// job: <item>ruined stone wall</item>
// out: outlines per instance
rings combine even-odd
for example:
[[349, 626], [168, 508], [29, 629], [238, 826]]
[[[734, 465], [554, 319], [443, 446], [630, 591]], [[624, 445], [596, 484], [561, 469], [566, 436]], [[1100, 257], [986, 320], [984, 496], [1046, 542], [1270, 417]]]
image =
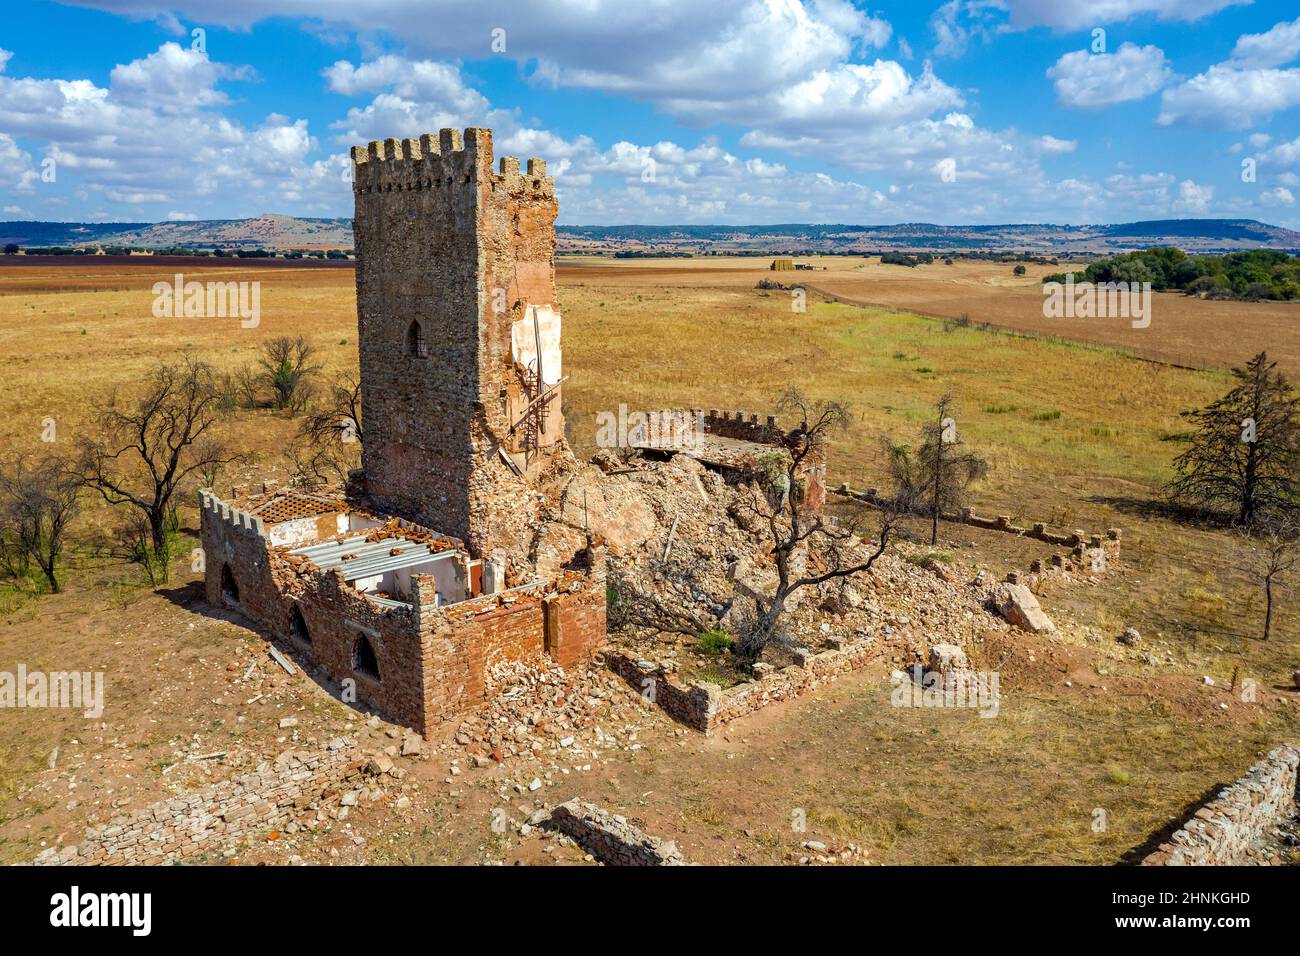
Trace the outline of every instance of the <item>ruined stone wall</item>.
[[686, 864], [675, 844], [648, 834], [628, 822], [625, 817], [610, 813], [592, 804], [576, 800], [571, 800], [555, 808], [550, 815], [548, 826], [566, 834], [599, 861], [608, 865], [635, 866], [679, 866]]
[[1285, 745], [1270, 752], [1264, 761], [1250, 768], [1248, 773], [1195, 812], [1192, 818], [1155, 851], [1142, 860], [1145, 866], [1182, 865], [1238, 865], [1248, 862], [1250, 849], [1265, 836], [1270, 829], [1292, 817], [1298, 812], [1297, 769], [1300, 765], [1300, 746]]
[[[389, 719], [422, 732], [425, 725], [424, 660], [416, 611], [411, 608], [387, 608], [374, 604], [348, 584], [339, 568], [324, 574], [314, 570], [299, 572], [275, 555], [271, 560], [284, 594], [280, 616], [271, 623], [276, 633], [290, 638], [296, 657], [321, 669], [333, 682], [353, 681], [356, 705], [377, 711]], [[358, 668], [358, 654], [362, 639], [371, 647], [377, 666], [377, 677]], [[306, 625], [308, 641], [293, 635], [289, 616], [295, 603]]]
[[87, 829], [81, 844], [46, 850], [34, 861], [39, 865], [156, 865], [183, 860], [218, 850], [225, 843], [249, 835], [262, 836], [310, 809], [314, 809], [373, 772], [368, 760], [349, 738], [337, 738], [321, 751], [287, 751], [275, 759], [274, 763], [247, 774], [210, 785], [193, 793], [162, 801]]
[[227, 568], [238, 589], [238, 602], [232, 602], [258, 620], [276, 620], [282, 601], [269, 572], [268, 554], [269, 544], [261, 519], [243, 512], [213, 495], [204, 494], [200, 511], [200, 535], [205, 567], [205, 590], [208, 603], [214, 607], [225, 607], [228, 602], [222, 593], [223, 570]]
[[421, 733], [430, 734], [440, 723], [457, 718], [485, 702], [491, 690], [489, 678], [494, 664], [513, 661], [538, 661], [549, 655], [564, 667], [585, 663], [603, 647], [606, 639], [603, 561], [588, 573], [564, 573], [558, 579], [437, 608], [433, 607], [432, 582], [419, 578], [417, 607], [422, 653], [423, 694], [427, 708]]
[[755, 664], [757, 679], [724, 689], [702, 680], [685, 686], [659, 666], [617, 654], [606, 655], [607, 666], [626, 681], [639, 693], [673, 719], [707, 735], [729, 722], [752, 713], [772, 703], [793, 699], [844, 674], [858, 669], [879, 657], [879, 652], [868, 639], [845, 644], [814, 654], [806, 654], [804, 662], [776, 670], [765, 664]]
[[[1108, 560], [1118, 560], [1121, 552], [1122, 536], [1119, 528], [1108, 529], [1104, 535], [1078, 529], [1068, 532], [1052, 532], [1046, 522], [1035, 522], [1030, 526], [1019, 526], [1014, 524], [1010, 515], [980, 516], [968, 507], [961, 510], [940, 513], [942, 520], [1039, 540], [1052, 544], [1071, 548], [1074, 555], [1082, 559], [1087, 552], [1102, 548]], [[874, 487], [858, 492], [845, 483], [834, 490], [835, 494], [881, 507], [892, 506], [892, 502]]]
[[[777, 417], [769, 415], [762, 418], [756, 413], [711, 409], [703, 418], [704, 433], [733, 439], [787, 448], [796, 447], [801, 433], [798, 429], [788, 430], [782, 428]], [[801, 474], [807, 485], [804, 503], [807, 509], [817, 513], [824, 506], [826, 494], [826, 463], [824, 449], [814, 447], [806, 458]]]
[[[353, 150], [359, 346], [365, 432], [362, 457], [367, 491], [379, 508], [413, 518], [463, 540], [477, 557], [499, 547], [521, 553], [538, 506], [529, 479], [518, 476], [497, 451], [510, 445], [508, 407], [520, 404], [511, 351], [511, 323], [523, 318], [527, 304], [555, 304], [553, 267], [555, 203], [553, 183], [541, 160], [529, 160], [525, 174], [513, 158], [502, 158], [500, 173], [494, 173], [491, 130], [466, 129], [463, 142], [455, 129], [402, 141], [391, 139]], [[562, 433], [562, 418], [547, 430], [549, 449], [523, 462], [530, 477], [545, 466]], [[426, 355], [412, 349], [412, 322], [419, 321]], [[550, 403], [558, 417], [559, 394]]]

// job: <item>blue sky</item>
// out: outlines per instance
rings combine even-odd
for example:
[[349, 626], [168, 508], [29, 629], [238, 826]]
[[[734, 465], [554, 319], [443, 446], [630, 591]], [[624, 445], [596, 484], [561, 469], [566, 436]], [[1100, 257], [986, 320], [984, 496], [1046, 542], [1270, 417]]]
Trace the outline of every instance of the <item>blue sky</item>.
[[863, 4], [846, 0], [477, 0], [67, 0], [9, 0], [0, 30], [0, 218], [108, 221], [246, 217], [266, 212], [316, 216], [350, 215], [346, 147], [374, 138], [412, 136], [447, 126], [490, 125], [500, 154], [544, 157], [555, 176], [563, 223], [985, 222], [1109, 222], [1178, 217], [1254, 218], [1300, 228], [1300, 12], [1293, 0], [962, 0]]

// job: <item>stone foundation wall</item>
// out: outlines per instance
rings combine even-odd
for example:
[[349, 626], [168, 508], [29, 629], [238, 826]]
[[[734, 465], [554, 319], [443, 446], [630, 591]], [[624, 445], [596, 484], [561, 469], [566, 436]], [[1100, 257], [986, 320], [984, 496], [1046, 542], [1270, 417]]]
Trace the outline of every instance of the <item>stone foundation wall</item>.
[[594, 805], [576, 800], [572, 800], [555, 808], [551, 814], [549, 826], [572, 837], [579, 845], [599, 861], [609, 865], [634, 866], [685, 866], [682, 856], [674, 844], [647, 834], [631, 824], [624, 817], [609, 813]]
[[614, 653], [605, 655], [607, 666], [673, 719], [707, 735], [729, 722], [752, 713], [774, 702], [793, 699], [846, 673], [860, 668], [879, 655], [870, 641], [860, 640], [814, 654], [806, 654], [804, 662], [776, 670], [765, 664], [754, 665], [760, 675], [757, 679], [724, 689], [702, 680], [685, 686], [659, 666]]
[[1141, 861], [1144, 866], [1183, 865], [1238, 865], [1245, 862], [1246, 851], [1272, 828], [1297, 814], [1297, 769], [1300, 765], [1300, 746], [1285, 745], [1270, 752], [1264, 761], [1251, 767], [1248, 773], [1195, 812], [1192, 818], [1155, 851]]
[[[992, 530], [999, 531], [1043, 541], [1050, 544], [1071, 548], [1076, 557], [1082, 558], [1086, 552], [1100, 548], [1105, 551], [1107, 560], [1116, 560], [1120, 557], [1121, 535], [1120, 529], [1108, 529], [1104, 535], [1093, 533], [1080, 529], [1069, 532], [1054, 532], [1049, 530], [1046, 522], [1035, 522], [1029, 527], [1015, 525], [1009, 515], [987, 517], [978, 515], [969, 507], [959, 512], [945, 512], [940, 515], [942, 520]], [[835, 494], [878, 506], [888, 506], [891, 502], [874, 488], [856, 492], [846, 483], [835, 489]]]
[[267, 768], [210, 785], [197, 792], [159, 802], [86, 830], [82, 843], [45, 851], [33, 861], [38, 865], [155, 865], [179, 861], [217, 850], [224, 842], [255, 834], [259, 836], [282, 825], [370, 775], [369, 761], [349, 738], [337, 738], [323, 752], [286, 751]]

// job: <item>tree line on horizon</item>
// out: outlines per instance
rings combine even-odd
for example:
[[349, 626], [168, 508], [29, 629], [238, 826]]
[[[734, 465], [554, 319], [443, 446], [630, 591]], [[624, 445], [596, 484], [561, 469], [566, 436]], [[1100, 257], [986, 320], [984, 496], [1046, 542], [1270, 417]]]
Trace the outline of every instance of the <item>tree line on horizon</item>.
[[1256, 249], [1217, 255], [1189, 255], [1179, 248], [1165, 246], [1123, 254], [1091, 263], [1082, 270], [1054, 273], [1044, 277], [1043, 282], [1064, 282], [1072, 276], [1074, 282], [1107, 283], [1150, 283], [1153, 291], [1178, 291], [1211, 299], [1266, 300], [1290, 301], [1300, 299], [1300, 258], [1278, 250]]

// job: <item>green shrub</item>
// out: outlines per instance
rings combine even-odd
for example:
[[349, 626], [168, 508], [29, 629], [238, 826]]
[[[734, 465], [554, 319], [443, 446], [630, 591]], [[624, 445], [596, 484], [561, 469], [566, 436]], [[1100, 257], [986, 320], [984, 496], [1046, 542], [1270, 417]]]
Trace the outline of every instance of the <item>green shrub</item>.
[[697, 646], [698, 651], [707, 656], [720, 656], [731, 649], [733, 642], [732, 638], [723, 628], [715, 628], [699, 635]]

